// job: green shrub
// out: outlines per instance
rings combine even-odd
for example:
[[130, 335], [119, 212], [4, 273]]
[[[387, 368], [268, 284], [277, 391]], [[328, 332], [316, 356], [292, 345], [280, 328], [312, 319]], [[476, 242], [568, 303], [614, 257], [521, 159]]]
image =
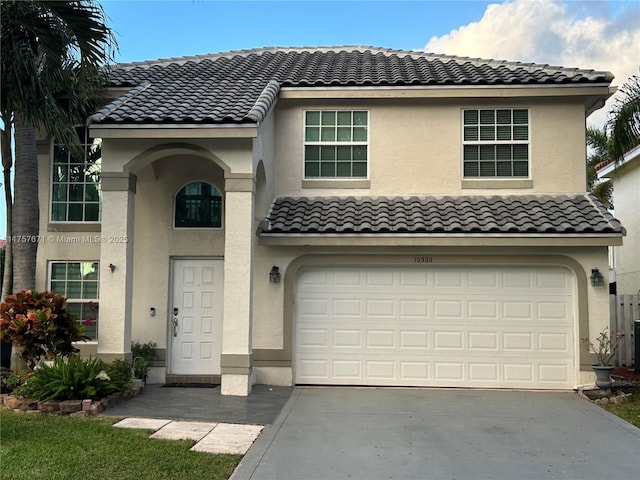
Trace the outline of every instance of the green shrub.
[[[65, 360], [56, 357], [52, 366], [42, 365], [35, 370], [35, 374], [31, 381], [35, 382], [35, 387], [32, 397], [38, 400], [68, 400], [93, 399], [98, 400], [123, 389], [122, 377], [117, 378], [113, 382], [108, 372], [110, 366], [98, 359], [83, 360], [77, 356], [72, 356]], [[117, 376], [123, 375], [119, 366], [110, 371]]]
[[34, 376], [34, 372], [27, 369], [21, 370], [3, 371], [0, 377], [0, 382], [2, 393], [12, 393], [19, 396], [27, 396], [30, 392], [28, 387], [24, 387], [30, 379]]
[[113, 385], [116, 387], [117, 391], [124, 391], [130, 387], [132, 378], [132, 373], [130, 364], [124, 360], [118, 359], [106, 365], [105, 371], [110, 378]]
[[9, 295], [0, 305], [0, 333], [2, 341], [12, 342], [14, 346], [22, 347], [21, 356], [30, 368], [34, 368], [41, 358], [65, 357], [79, 351], [74, 347], [73, 342], [89, 340], [84, 334], [84, 327], [66, 309], [66, 298], [49, 291], [43, 292], [24, 290], [14, 295]]

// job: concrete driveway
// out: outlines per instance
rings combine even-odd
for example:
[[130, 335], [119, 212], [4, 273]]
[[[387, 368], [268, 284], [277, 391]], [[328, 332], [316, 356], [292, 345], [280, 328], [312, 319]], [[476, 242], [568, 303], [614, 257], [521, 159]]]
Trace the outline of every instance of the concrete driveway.
[[587, 479], [636, 480], [640, 477], [640, 430], [610, 414], [572, 392], [496, 391], [453, 389], [301, 388], [297, 387], [275, 423], [266, 428], [241, 462], [232, 479], [241, 480], [435, 479], [506, 479]]

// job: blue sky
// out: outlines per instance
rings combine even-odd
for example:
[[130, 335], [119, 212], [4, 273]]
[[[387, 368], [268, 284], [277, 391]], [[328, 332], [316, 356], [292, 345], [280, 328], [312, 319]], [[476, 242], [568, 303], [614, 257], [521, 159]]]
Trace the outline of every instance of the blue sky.
[[[640, 73], [640, 0], [514, 0], [476, 1], [472, 0], [426, 1], [304, 1], [124, 0], [99, 0], [109, 18], [108, 23], [115, 33], [119, 46], [116, 61], [127, 62], [203, 54], [268, 46], [318, 46], [361, 45], [410, 50], [425, 50], [443, 54], [533, 62], [610, 71], [617, 77], [613, 85], [621, 85], [632, 75]], [[599, 127], [604, 126], [612, 101], [589, 118], [589, 124]], [[0, 239], [6, 235], [6, 209], [0, 201]], [[45, 218], [49, 212], [40, 212]]]
[[201, 0], [155, 1], [101, 0], [110, 20], [111, 27], [117, 32], [120, 50], [117, 60], [125, 62], [277, 45], [282, 46], [370, 45], [398, 49], [422, 49], [431, 36], [449, 33], [453, 29], [481, 18], [489, 1], [350, 1], [209, 1]]

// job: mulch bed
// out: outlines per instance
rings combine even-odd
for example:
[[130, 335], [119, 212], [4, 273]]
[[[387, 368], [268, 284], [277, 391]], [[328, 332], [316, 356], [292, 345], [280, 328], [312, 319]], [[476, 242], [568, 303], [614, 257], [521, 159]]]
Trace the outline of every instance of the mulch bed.
[[635, 372], [633, 367], [615, 367], [611, 376], [614, 381], [612, 388], [617, 389], [624, 389], [625, 391], [636, 392], [640, 392], [640, 374], [636, 373]]
[[640, 382], [640, 373], [635, 373], [635, 372], [633, 367], [617, 367], [613, 369], [612, 376], [613, 378], [619, 377], [622, 379], [632, 382]]

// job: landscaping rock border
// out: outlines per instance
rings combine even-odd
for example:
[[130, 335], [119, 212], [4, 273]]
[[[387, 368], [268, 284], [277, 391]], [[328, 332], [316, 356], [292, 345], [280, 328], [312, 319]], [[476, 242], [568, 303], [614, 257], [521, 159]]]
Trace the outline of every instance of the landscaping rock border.
[[3, 405], [15, 411], [43, 414], [56, 415], [65, 415], [82, 416], [97, 415], [110, 408], [124, 401], [129, 400], [143, 393], [144, 388], [141, 386], [134, 386], [123, 392], [118, 392], [100, 400], [93, 400], [89, 399], [79, 400], [51, 401], [39, 401], [31, 399], [20, 398], [9, 394], [0, 394], [0, 405]]
[[615, 390], [608, 394], [604, 394], [600, 393], [600, 390], [596, 389], [591, 390], [579, 389], [577, 394], [597, 405], [618, 405], [631, 402], [632, 400], [633, 393], [626, 393], [620, 390], [616, 391]]

